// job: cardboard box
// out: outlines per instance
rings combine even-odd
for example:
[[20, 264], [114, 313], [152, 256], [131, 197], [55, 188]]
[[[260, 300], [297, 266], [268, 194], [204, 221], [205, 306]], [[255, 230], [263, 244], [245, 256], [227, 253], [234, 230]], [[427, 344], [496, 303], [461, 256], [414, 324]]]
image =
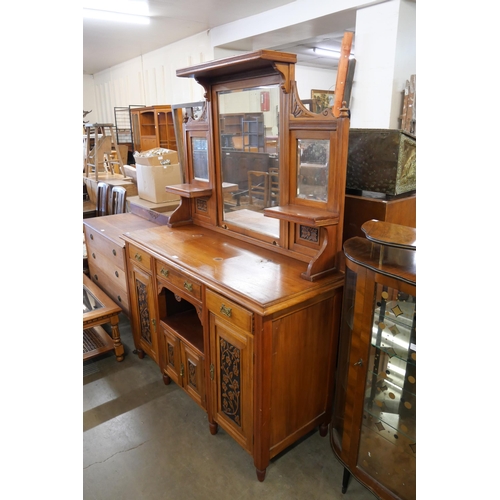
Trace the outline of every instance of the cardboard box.
[[181, 176], [181, 171], [179, 163], [168, 165], [153, 166], [136, 163], [137, 182], [137, 186], [139, 197], [147, 201], [154, 203], [163, 203], [171, 201], [180, 201], [179, 196], [165, 192], [165, 186], [182, 183]]
[[140, 153], [134, 153], [134, 158], [137, 166], [138, 164], [142, 165], [151, 166], [161, 166], [175, 164], [179, 163], [178, 159], [178, 155], [177, 151], [163, 148], [154, 148], [154, 149], [145, 151]]

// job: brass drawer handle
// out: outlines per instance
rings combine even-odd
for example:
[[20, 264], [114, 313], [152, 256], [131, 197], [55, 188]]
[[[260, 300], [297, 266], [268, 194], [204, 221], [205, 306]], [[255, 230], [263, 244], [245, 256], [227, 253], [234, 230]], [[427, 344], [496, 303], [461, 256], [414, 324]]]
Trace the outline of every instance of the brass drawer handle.
[[98, 281], [98, 277], [95, 273], [94, 278], [95, 279], [93, 280]]
[[90, 239], [93, 240], [94, 238], [92, 232], [90, 235]]
[[354, 365], [355, 366], [363, 366], [363, 361], [361, 357], [359, 360], [360, 361], [355, 362]]
[[115, 271], [115, 276], [118, 277], [119, 277], [119, 275], [118, 271]]
[[140, 262], [142, 261], [142, 256], [140, 254], [136, 253], [134, 257], [134, 258]]
[[153, 318], [151, 321], [154, 328], [154, 333], [156, 333], [156, 320]]
[[112, 252], [115, 257], [117, 254], [115, 249], [113, 249]]
[[193, 290], [193, 288], [192, 284], [185, 282], [184, 283], [184, 288], [190, 292], [194, 291]]
[[95, 253], [92, 253], [92, 257], [95, 259], [96, 258]]
[[229, 308], [222, 304], [220, 310], [221, 313], [228, 317], [231, 317], [232, 313], [232, 308]]
[[169, 270], [167, 270], [163, 268], [162, 268], [160, 272], [164, 277], [168, 277], [169, 273]]

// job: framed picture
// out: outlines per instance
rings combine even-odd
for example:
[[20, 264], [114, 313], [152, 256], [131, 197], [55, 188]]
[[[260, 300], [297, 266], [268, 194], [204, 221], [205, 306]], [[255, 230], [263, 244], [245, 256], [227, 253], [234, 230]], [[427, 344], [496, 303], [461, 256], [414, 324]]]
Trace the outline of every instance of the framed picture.
[[311, 90], [312, 109], [311, 109], [314, 113], [318, 113], [322, 112], [325, 108], [333, 108], [334, 102], [334, 97], [335, 93], [334, 91], [320, 90]]

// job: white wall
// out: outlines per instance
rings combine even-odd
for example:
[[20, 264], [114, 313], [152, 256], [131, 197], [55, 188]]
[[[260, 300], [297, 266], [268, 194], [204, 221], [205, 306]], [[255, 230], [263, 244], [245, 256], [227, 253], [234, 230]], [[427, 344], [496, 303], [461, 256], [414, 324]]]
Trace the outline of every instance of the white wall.
[[400, 128], [399, 116], [402, 110], [403, 92], [407, 78], [416, 73], [415, 49], [416, 41], [415, 3], [407, 0], [395, 0], [357, 10], [356, 29], [356, 67], [351, 98], [351, 128]]
[[83, 74], [83, 111], [91, 111], [83, 120], [90, 123], [96, 123], [98, 120], [97, 115], [95, 94], [94, 83], [94, 77], [91, 75], [87, 75]]
[[176, 70], [212, 60], [214, 58], [209, 36], [206, 32], [198, 34], [108, 69], [94, 75], [93, 83], [84, 78], [84, 108], [89, 105], [85, 99], [92, 93], [91, 85], [94, 89], [97, 114], [94, 121], [105, 123], [114, 123], [114, 108], [132, 105], [140, 105], [171, 104], [203, 100], [203, 88], [192, 79], [176, 77]]
[[[114, 123], [114, 107], [133, 105], [176, 104], [203, 100], [203, 88], [192, 79], [176, 77], [176, 70], [241, 52], [220, 49], [218, 45], [273, 29], [301, 22], [305, 19], [329, 14], [358, 6], [356, 22], [355, 48], [356, 66], [351, 97], [351, 127], [356, 128], [399, 128], [404, 86], [407, 79], [416, 72], [416, 0], [390, 0], [368, 6], [365, 0], [343, 0], [336, 2], [329, 0], [315, 0], [313, 10], [307, 0], [298, 0], [278, 9], [275, 16], [265, 15], [255, 16], [203, 32], [98, 73], [92, 79], [84, 77], [84, 109], [94, 109], [92, 121]], [[311, 89], [335, 89], [337, 72], [304, 66], [297, 64], [295, 72], [300, 99], [310, 99]]]

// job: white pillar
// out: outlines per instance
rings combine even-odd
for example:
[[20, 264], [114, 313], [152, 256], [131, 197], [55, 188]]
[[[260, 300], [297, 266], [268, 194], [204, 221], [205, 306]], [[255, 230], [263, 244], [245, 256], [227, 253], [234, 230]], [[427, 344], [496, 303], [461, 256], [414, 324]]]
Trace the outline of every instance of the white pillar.
[[351, 101], [351, 128], [381, 128], [400, 129], [399, 117], [402, 111], [403, 93], [405, 84], [412, 74], [416, 74], [416, 3], [412, 0], [393, 0], [357, 10], [355, 42], [355, 54], [356, 62]]

